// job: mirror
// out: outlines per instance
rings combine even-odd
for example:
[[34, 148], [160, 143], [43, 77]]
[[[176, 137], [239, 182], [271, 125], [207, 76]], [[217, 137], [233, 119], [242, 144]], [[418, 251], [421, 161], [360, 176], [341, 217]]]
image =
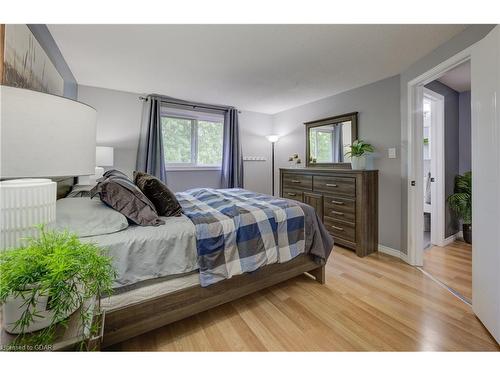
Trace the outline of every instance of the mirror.
[[306, 129], [306, 166], [318, 166], [344, 168], [350, 167], [350, 158], [345, 155], [349, 147], [357, 137], [357, 112], [351, 113], [305, 123]]

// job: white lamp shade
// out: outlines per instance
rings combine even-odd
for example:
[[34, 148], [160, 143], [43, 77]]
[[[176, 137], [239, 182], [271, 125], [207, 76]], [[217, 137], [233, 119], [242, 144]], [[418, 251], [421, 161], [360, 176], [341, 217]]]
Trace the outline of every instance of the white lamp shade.
[[46, 177], [88, 175], [94, 174], [95, 162], [96, 132], [96, 113], [95, 109], [79, 102], [65, 98], [35, 91], [5, 86], [0, 86], [1, 120], [1, 161], [0, 178], [30, 177]]
[[15, 248], [20, 246], [23, 238], [32, 237], [36, 237], [39, 231], [36, 226], [40, 224], [45, 224], [49, 225], [55, 222], [56, 214], [56, 206], [57, 184], [49, 179], [23, 179], [19, 180], [9, 180], [0, 182], [0, 209], [1, 213], [0, 234], [0, 249]]
[[280, 137], [279, 135], [273, 134], [274, 135], [269, 135], [265, 137], [271, 142], [274, 143], [278, 141]]
[[102, 167], [108, 166], [113, 166], [114, 162], [114, 151], [113, 147], [96, 146], [96, 165]]

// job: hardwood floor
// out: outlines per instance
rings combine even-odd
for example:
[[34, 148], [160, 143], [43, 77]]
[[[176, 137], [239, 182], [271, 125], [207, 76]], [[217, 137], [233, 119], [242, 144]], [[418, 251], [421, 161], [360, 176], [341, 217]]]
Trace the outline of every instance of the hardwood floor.
[[456, 241], [449, 245], [444, 247], [434, 246], [428, 249], [424, 250], [424, 265], [423, 269], [429, 273], [434, 277], [454, 290], [470, 301], [472, 300], [472, 246], [462, 241]]
[[384, 254], [376, 253], [360, 259], [351, 251], [336, 247], [328, 263], [326, 273], [326, 285], [321, 285], [305, 275], [300, 276], [265, 290], [142, 335], [108, 348], [112, 350], [157, 351], [420, 351], [484, 351], [499, 350], [498, 346], [473, 314], [469, 307], [419, 270], [410, 266], [398, 259]]

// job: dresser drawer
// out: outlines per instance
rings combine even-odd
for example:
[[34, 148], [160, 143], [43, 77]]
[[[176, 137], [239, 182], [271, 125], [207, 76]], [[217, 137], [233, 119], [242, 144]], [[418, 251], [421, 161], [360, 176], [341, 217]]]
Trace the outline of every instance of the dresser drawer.
[[355, 223], [355, 213], [353, 212], [344, 212], [340, 210], [333, 208], [328, 208], [324, 207], [323, 213], [325, 220], [328, 219], [347, 221], [353, 223]]
[[313, 190], [317, 192], [321, 192], [333, 194], [337, 195], [338, 194], [349, 196], [355, 196], [356, 192], [356, 179], [351, 177], [334, 177], [318, 176], [314, 176], [313, 181]]
[[292, 199], [298, 201], [303, 202], [303, 192], [297, 189], [283, 188], [282, 192], [283, 192], [282, 196], [283, 198]]
[[332, 219], [326, 216], [324, 218], [324, 223], [327, 229], [331, 234], [335, 240], [336, 237], [344, 239], [351, 242], [356, 242], [355, 228], [355, 224], [339, 220]]
[[353, 198], [349, 198], [338, 196], [324, 195], [324, 211], [325, 213], [331, 210], [337, 211], [343, 213], [355, 214], [356, 208], [356, 200]]
[[312, 176], [292, 173], [283, 173], [282, 184], [283, 182], [283, 190], [288, 189], [308, 190], [311, 191], [313, 187], [313, 180]]

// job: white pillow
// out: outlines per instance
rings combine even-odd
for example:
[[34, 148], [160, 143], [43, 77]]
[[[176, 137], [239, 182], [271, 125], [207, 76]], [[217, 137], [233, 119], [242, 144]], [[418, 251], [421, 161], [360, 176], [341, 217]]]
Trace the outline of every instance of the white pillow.
[[88, 196], [83, 198], [65, 198], [61, 199], [56, 202], [56, 220], [55, 229], [60, 230], [65, 230], [76, 234], [80, 237], [85, 237], [101, 235], [117, 232], [127, 228], [129, 224], [127, 218], [119, 212], [105, 205], [98, 197], [91, 199]]

